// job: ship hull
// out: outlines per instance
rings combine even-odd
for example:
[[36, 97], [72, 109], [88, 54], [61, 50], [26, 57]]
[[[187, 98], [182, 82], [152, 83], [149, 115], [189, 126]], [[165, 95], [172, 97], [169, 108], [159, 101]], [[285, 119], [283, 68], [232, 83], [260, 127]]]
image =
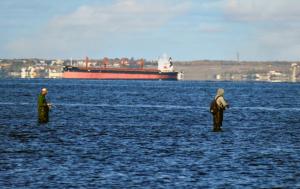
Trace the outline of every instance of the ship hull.
[[63, 73], [63, 78], [76, 79], [93, 79], [114, 80], [177, 80], [177, 78], [178, 72], [161, 72], [153, 70], [123, 70], [119, 69], [107, 70], [109, 69], [97, 70], [69, 69], [65, 69]]

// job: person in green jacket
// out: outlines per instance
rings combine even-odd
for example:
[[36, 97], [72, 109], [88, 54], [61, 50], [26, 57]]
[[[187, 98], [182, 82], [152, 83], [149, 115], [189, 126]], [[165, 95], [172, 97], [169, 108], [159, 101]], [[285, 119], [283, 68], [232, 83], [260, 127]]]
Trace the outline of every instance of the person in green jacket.
[[38, 122], [41, 123], [47, 123], [49, 120], [49, 111], [51, 107], [51, 104], [47, 103], [47, 102], [46, 98], [45, 98], [48, 92], [49, 91], [45, 88], [44, 87], [41, 91], [41, 92], [38, 97]]

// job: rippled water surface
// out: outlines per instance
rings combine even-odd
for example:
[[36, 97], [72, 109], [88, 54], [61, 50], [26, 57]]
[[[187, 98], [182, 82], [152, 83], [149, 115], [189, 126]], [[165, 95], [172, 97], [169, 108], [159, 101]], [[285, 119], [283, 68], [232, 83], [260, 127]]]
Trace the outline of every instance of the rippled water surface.
[[[274, 187], [289, 188], [300, 188], [300, 84], [288, 83], [253, 83], [170, 81], [110, 81], [88, 80], [35, 80], [0, 80], [0, 188], [154, 188], [270, 188]], [[208, 107], [218, 87], [223, 87], [231, 108], [224, 113], [223, 132], [212, 132], [212, 118], [208, 111]], [[48, 99], [55, 105], [50, 114], [50, 123], [43, 125], [37, 125], [37, 96], [42, 86], [49, 89]]]

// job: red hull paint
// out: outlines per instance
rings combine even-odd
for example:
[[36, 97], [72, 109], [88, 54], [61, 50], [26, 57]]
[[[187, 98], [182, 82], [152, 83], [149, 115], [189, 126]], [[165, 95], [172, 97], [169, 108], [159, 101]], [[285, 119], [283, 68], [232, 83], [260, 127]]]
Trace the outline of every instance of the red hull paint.
[[176, 80], [178, 76], [174, 75], [170, 76], [171, 75], [162, 75], [158, 73], [156, 74], [139, 74], [119, 73], [100, 73], [80, 72], [64, 72], [63, 74], [63, 78], [69, 78], [88, 79], [106, 79], [133, 80], [158, 80], [162, 79], [163, 80], [167, 80], [171, 79], [172, 80]]

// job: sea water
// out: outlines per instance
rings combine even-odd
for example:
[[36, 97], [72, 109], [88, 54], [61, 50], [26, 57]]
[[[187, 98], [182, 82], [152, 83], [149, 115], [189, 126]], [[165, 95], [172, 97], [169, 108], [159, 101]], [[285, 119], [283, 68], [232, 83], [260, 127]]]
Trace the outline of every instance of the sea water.
[[[176, 188], [270, 188], [274, 187], [287, 188], [300, 188], [300, 83], [232, 82], [168, 81], [117, 81], [83, 80], [13, 79], [2, 79], [0, 83], [0, 188]], [[218, 88], [225, 88], [225, 98], [230, 104], [230, 109], [224, 112], [223, 132], [212, 132], [212, 118], [209, 112], [209, 105]], [[50, 113], [50, 122], [42, 125], [37, 124], [37, 97], [42, 87], [47, 87], [49, 91], [47, 98], [54, 105]]]

